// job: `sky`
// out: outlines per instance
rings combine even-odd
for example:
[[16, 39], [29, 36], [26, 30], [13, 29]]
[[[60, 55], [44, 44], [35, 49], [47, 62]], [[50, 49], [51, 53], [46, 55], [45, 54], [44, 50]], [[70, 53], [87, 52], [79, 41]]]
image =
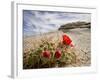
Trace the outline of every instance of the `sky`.
[[91, 20], [91, 14], [87, 13], [79, 13], [65, 12], [61, 12], [47, 11], [41, 11], [27, 10], [23, 10], [23, 26], [24, 36], [28, 36], [35, 35], [43, 33], [51, 32], [57, 30], [58, 30], [58, 28], [62, 25], [66, 24], [67, 23], [73, 22], [82, 21], [90, 22]]

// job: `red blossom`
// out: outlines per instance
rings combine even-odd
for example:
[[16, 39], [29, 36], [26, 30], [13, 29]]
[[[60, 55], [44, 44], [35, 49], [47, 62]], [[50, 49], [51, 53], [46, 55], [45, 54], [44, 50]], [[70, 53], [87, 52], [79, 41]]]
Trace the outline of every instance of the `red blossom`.
[[52, 57], [51, 56], [50, 52], [49, 51], [45, 51], [42, 53], [43, 57], [48, 58]]
[[56, 50], [55, 55], [55, 56], [58, 60], [61, 56], [61, 51], [60, 50]]
[[62, 37], [63, 37], [63, 43], [67, 45], [70, 45], [72, 48], [73, 46], [74, 45], [70, 43], [72, 43], [72, 41], [69, 36], [68, 36], [64, 34]]
[[70, 46], [73, 47], [75, 46], [71, 43]]

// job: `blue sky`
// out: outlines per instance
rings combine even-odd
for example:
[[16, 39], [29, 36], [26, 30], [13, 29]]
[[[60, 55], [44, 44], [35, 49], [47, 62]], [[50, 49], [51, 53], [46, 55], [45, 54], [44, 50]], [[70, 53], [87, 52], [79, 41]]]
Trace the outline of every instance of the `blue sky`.
[[90, 22], [91, 20], [91, 14], [85, 13], [86, 14], [82, 13], [78, 13], [64, 12], [59, 12], [45, 11], [41, 11], [27, 10], [23, 10], [23, 23], [24, 35], [26, 36], [37, 35], [37, 34], [49, 32], [57, 30], [61, 25], [71, 22], [82, 21]]

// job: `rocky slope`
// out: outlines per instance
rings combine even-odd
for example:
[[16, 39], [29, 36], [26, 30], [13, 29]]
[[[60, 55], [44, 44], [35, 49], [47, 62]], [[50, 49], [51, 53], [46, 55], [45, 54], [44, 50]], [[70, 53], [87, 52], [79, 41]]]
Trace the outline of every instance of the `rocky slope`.
[[73, 23], [68, 23], [63, 25], [58, 29], [61, 30], [70, 29], [79, 28], [90, 28], [91, 27], [91, 23], [89, 22], [71, 22]]

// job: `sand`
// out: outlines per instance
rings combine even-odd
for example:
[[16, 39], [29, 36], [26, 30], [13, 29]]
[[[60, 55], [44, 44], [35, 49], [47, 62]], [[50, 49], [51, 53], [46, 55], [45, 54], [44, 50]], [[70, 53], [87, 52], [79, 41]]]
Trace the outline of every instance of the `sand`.
[[66, 30], [67, 35], [69, 35], [73, 41], [73, 45], [74, 44], [76, 49], [79, 54], [78, 56], [81, 58], [81, 62], [76, 65], [77, 66], [89, 66], [91, 63], [91, 30], [88, 28], [78, 28], [74, 29], [71, 29], [67, 31]]
[[[75, 28], [77, 29], [72, 29], [66, 30], [66, 34], [69, 35], [73, 42], [75, 51], [76, 51], [77, 55], [78, 59], [79, 57], [79, 61], [76, 62], [78, 63], [67, 65], [67, 67], [74, 67], [72, 66], [76, 67], [79, 66], [77, 67], [82, 66], [90, 66], [91, 62], [91, 32], [89, 28]], [[41, 42], [41, 39], [48, 39], [49, 41], [53, 41], [51, 40], [52, 38], [54, 42], [55, 40], [57, 44], [57, 41], [56, 40], [60, 39], [63, 33], [62, 31], [56, 31], [54, 32], [42, 35], [36, 36], [25, 37], [23, 42], [24, 44], [23, 45], [24, 49], [24, 53], [25, 53], [31, 49], [34, 49], [38, 47]]]

